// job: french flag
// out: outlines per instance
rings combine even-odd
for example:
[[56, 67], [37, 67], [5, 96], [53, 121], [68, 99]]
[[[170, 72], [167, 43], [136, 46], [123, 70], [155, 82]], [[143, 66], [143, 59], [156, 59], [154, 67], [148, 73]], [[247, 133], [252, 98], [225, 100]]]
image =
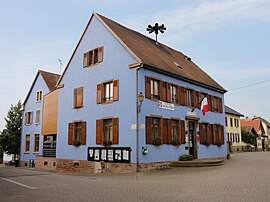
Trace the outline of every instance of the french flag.
[[204, 97], [201, 103], [201, 110], [203, 115], [205, 116], [205, 113], [209, 111], [207, 97]]

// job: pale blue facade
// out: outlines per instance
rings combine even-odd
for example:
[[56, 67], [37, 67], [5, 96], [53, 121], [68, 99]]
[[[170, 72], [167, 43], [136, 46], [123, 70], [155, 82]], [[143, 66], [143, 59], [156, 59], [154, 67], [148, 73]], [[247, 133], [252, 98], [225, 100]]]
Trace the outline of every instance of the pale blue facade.
[[[136, 130], [133, 126], [136, 124], [137, 107], [136, 109], [137, 95], [140, 92], [145, 93], [145, 76], [153, 76], [165, 81], [177, 84], [180, 86], [188, 87], [198, 91], [202, 91], [215, 96], [221, 97], [224, 104], [224, 94], [162, 74], [158, 73], [142, 68], [138, 69], [138, 92], [136, 89], [136, 74], [137, 68], [131, 69], [128, 65], [138, 62], [110, 32], [106, 28], [93, 14], [92, 19], [75, 52], [59, 84], [64, 84], [63, 88], [59, 89], [58, 106], [58, 123], [57, 142], [56, 159], [87, 160], [87, 147], [103, 147], [100, 145], [96, 145], [96, 120], [111, 117], [119, 117], [119, 144], [111, 146], [114, 147], [131, 147], [131, 163], [136, 163], [136, 134]], [[187, 143], [179, 146], [164, 144], [160, 146], [155, 146], [150, 144], [146, 144], [145, 125], [145, 117], [151, 115], [159, 115], [165, 118], [178, 118], [182, 120], [186, 120], [187, 112], [192, 109], [184, 106], [176, 106], [174, 111], [157, 108], [157, 103], [149, 99], [144, 99], [139, 117], [139, 125], [140, 127], [138, 135], [139, 139], [139, 163], [158, 162], [174, 160], [178, 159], [179, 155], [189, 153], [186, 149]], [[97, 88], [97, 84], [108, 81], [109, 80], [119, 80], [119, 100], [108, 104], [97, 104], [96, 100]], [[74, 121], [86, 121], [86, 145], [82, 145], [78, 146], [68, 145], [68, 124]], [[198, 143], [198, 158], [226, 157], [227, 153], [225, 144], [218, 147], [216, 145], [204, 146]], [[103, 62], [97, 64], [91, 67], [83, 68], [83, 53], [100, 46], [104, 47], [103, 58]], [[205, 122], [224, 125], [225, 120], [224, 108], [222, 113], [209, 112], [204, 117], [199, 109], [195, 109], [197, 122]], [[77, 109], [73, 108], [73, 96], [74, 88], [83, 87], [83, 107]], [[148, 154], [143, 155], [141, 151], [142, 146], [147, 146], [149, 151]], [[200, 130], [197, 126], [196, 131]]]
[[[22, 120], [22, 127], [21, 144], [20, 161], [23, 162], [27, 162], [30, 160], [34, 160], [36, 155], [42, 155], [42, 146], [43, 138], [41, 134], [42, 124], [42, 119], [43, 99], [43, 95], [45, 95], [50, 92], [41, 74], [38, 72], [36, 77], [32, 85], [29, 93], [24, 104], [24, 110], [22, 114], [23, 119]], [[39, 150], [38, 152], [34, 152], [34, 138], [35, 134], [39, 134]], [[32, 111], [32, 123], [30, 124], [25, 124], [25, 113]], [[26, 147], [25, 143], [27, 143], [25, 139], [26, 135], [30, 135], [30, 144], [29, 151], [25, 151]], [[37, 91], [42, 91], [42, 100], [38, 102], [36, 100], [36, 95]], [[35, 123], [36, 117], [36, 111], [40, 109], [40, 119], [39, 123]]]

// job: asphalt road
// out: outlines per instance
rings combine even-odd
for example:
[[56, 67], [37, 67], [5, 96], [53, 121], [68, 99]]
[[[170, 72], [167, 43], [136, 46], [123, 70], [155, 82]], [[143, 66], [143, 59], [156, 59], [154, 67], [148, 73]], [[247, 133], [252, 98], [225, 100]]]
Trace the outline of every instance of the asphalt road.
[[130, 174], [94, 174], [90, 175], [76, 174], [62, 174], [47, 172], [42, 172], [30, 169], [0, 166], [0, 202], [19, 201], [25, 201], [29, 202], [34, 201], [94, 201], [110, 201], [108, 202], [119, 201], [169, 201], [238, 201], [270, 201], [270, 152], [249, 152], [232, 155], [232, 159], [225, 162], [224, 166], [197, 168], [180, 168], [163, 171], [155, 171], [146, 173]]

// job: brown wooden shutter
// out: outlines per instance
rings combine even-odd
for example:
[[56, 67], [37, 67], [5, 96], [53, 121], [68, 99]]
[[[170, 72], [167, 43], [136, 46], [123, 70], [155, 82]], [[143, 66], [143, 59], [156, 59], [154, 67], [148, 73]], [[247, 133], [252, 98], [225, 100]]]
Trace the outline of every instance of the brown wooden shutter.
[[167, 83], [166, 88], [166, 96], [167, 94], [166, 100], [167, 102], [171, 102], [171, 98], [170, 89], [170, 85], [172, 84]]
[[114, 80], [113, 83], [113, 101], [118, 101], [119, 99], [119, 80]]
[[163, 143], [166, 144], [168, 143], [168, 119], [164, 118], [160, 120], [163, 122], [162, 123], [162, 127], [163, 135], [162, 134], [163, 138]]
[[82, 107], [83, 105], [83, 87], [81, 87], [77, 89], [77, 107]]
[[151, 99], [151, 81], [150, 77], [145, 76], [145, 97]]
[[159, 119], [158, 132], [158, 136], [162, 141], [161, 142], [163, 143], [162, 130], [162, 118]]
[[177, 140], [180, 141], [181, 144], [181, 133], [182, 125], [181, 127], [181, 122], [179, 119], [178, 123], [178, 127], [177, 136]]
[[187, 94], [187, 89], [183, 87], [180, 87], [180, 105], [184, 105], [182, 106], [188, 105], [186, 104]]
[[[220, 128], [220, 135], [221, 135], [221, 144], [224, 144], [224, 126], [222, 125], [219, 128]], [[238, 140], [239, 140], [239, 136], [238, 136]], [[240, 135], [238, 134], [238, 135]]]
[[145, 129], [146, 133], [146, 144], [152, 144], [151, 130], [151, 126], [152, 118], [148, 116], [146, 116], [146, 131]]
[[208, 124], [207, 132], [208, 134], [207, 139], [208, 137], [208, 142], [209, 144], [213, 144], [214, 143], [213, 140], [213, 125], [212, 124]]
[[97, 93], [96, 98], [97, 104], [101, 104], [102, 102], [102, 89], [101, 91], [102, 87], [102, 84], [97, 84]]
[[82, 136], [81, 143], [82, 145], [86, 145], [86, 123], [84, 120], [82, 123]]
[[181, 127], [181, 144], [185, 144], [186, 143], [185, 132], [185, 121], [183, 120], [180, 121]]
[[200, 144], [204, 143], [205, 141], [205, 135], [203, 133], [203, 124], [201, 123], [199, 123], [200, 139]]
[[197, 108], [200, 109], [201, 105], [200, 106], [201, 98], [201, 92], [198, 91], [198, 103]]
[[118, 144], [119, 142], [119, 118], [113, 118], [113, 144]]
[[194, 106], [195, 108], [199, 108], [199, 93], [198, 95], [199, 92], [198, 91], [194, 91]]
[[168, 119], [168, 139], [167, 143], [170, 144], [172, 143], [172, 139], [171, 126], [171, 119]]
[[212, 106], [212, 96], [211, 95], [207, 95], [208, 107], [209, 111], [213, 111]]
[[166, 92], [167, 94], [166, 85], [167, 87], [167, 82], [161, 81], [160, 82], [160, 100], [167, 102], [165, 101], [167, 101], [167, 97]]
[[73, 139], [74, 125], [73, 123], [69, 123], [68, 126], [68, 144], [71, 145], [72, 145]]
[[85, 53], [84, 52], [83, 61], [83, 67], [87, 67], [89, 64], [89, 52]]
[[101, 119], [97, 119], [96, 122], [96, 144], [101, 144], [102, 142], [103, 127], [103, 120]]
[[103, 60], [103, 47], [99, 47], [98, 50], [98, 62], [102, 62]]
[[223, 113], [223, 107], [222, 102], [222, 98], [218, 98], [218, 111], [219, 113]]
[[177, 103], [175, 104], [181, 105], [181, 87], [179, 86], [177, 86], [176, 93]]

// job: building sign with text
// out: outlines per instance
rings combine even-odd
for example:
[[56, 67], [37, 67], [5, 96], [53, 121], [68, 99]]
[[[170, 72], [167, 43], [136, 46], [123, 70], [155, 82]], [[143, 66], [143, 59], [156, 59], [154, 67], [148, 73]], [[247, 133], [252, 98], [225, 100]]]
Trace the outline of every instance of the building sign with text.
[[175, 110], [175, 105], [173, 103], [169, 103], [161, 101], [158, 101], [158, 108], [169, 110]]
[[102, 161], [111, 162], [126, 163], [130, 163], [130, 158], [131, 148], [129, 147], [115, 147], [111, 148], [101, 147], [88, 147], [87, 154], [88, 161]]

